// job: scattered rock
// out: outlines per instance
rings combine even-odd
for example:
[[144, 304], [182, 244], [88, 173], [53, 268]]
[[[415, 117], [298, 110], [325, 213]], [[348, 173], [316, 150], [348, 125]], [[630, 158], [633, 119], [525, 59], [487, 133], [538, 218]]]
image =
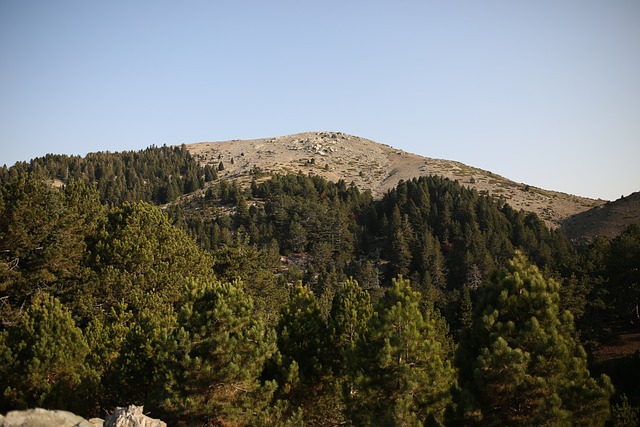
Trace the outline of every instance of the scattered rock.
[[[396, 187], [400, 180], [407, 181], [425, 174], [441, 175], [452, 180], [456, 179], [483, 194], [490, 195], [501, 201], [507, 201], [514, 209], [534, 212], [541, 216], [550, 227], [555, 228], [566, 218], [604, 203], [603, 202], [535, 188], [535, 192], [513, 191], [522, 186], [501, 176], [454, 161], [424, 157], [366, 139], [337, 132], [308, 132], [297, 134], [263, 139], [198, 143], [186, 146], [194, 156], [214, 150], [227, 156], [236, 157], [245, 154], [246, 164], [225, 164], [224, 178], [232, 178], [242, 186], [249, 186], [253, 178], [253, 168], [257, 167], [266, 173], [309, 173], [307, 159], [312, 154], [328, 163], [329, 167], [312, 171], [330, 181], [336, 182], [341, 179], [353, 183], [361, 190], [370, 190], [374, 198], [382, 198], [386, 192]], [[269, 156], [261, 156], [264, 148], [268, 145]], [[364, 176], [359, 176], [358, 171], [366, 171]], [[218, 165], [214, 160], [208, 164]], [[476, 182], [470, 182], [470, 177], [474, 178]], [[545, 210], [551, 204], [552, 210]], [[389, 171], [396, 171], [393, 175]]]

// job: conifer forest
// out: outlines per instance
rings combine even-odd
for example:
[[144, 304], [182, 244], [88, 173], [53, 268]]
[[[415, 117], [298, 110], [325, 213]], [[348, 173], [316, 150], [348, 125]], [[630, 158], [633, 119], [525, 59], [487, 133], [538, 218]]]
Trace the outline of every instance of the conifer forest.
[[69, 410], [85, 416], [102, 416], [117, 406], [135, 404], [171, 425], [206, 426], [385, 426], [638, 425], [640, 401], [640, 353], [608, 361], [597, 357], [598, 349], [622, 330], [638, 327], [640, 295], [640, 226], [632, 225], [615, 238], [573, 242], [535, 216], [442, 177], [427, 176], [401, 182], [380, 199], [344, 181], [333, 182], [303, 173], [269, 176], [256, 169], [246, 185], [217, 177], [223, 165], [201, 167], [184, 147], [162, 147], [133, 152], [89, 154], [85, 157], [50, 155], [0, 170], [0, 411], [38, 407]]

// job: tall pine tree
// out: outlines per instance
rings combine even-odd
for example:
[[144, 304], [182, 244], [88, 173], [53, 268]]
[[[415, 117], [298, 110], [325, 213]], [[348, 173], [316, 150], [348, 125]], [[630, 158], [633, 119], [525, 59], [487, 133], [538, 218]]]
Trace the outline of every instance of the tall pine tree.
[[352, 422], [359, 425], [378, 425], [393, 426], [397, 425], [416, 426], [427, 424], [443, 425], [446, 411], [452, 400], [451, 391], [456, 382], [454, 369], [451, 365], [445, 342], [447, 338], [440, 333], [436, 314], [429, 309], [423, 313], [420, 308], [420, 294], [412, 290], [409, 282], [401, 278], [395, 280], [378, 307], [376, 315], [372, 317], [368, 331], [360, 341], [358, 350], [359, 362], [352, 373], [355, 388], [347, 397], [347, 407]]
[[559, 283], [545, 279], [537, 268], [529, 263], [523, 255], [517, 254], [504, 270], [498, 271], [480, 291], [470, 332], [462, 340], [457, 359], [460, 371], [462, 417], [466, 423], [488, 425], [604, 425], [609, 415], [609, 398], [613, 390], [607, 377], [592, 378], [588, 369], [586, 353], [575, 337], [572, 314], [559, 311]]
[[252, 300], [243, 292], [241, 282], [223, 283], [210, 280], [194, 280], [187, 289], [185, 300], [178, 317], [179, 326], [168, 338], [164, 355], [169, 370], [164, 384], [167, 395], [164, 405], [165, 410], [177, 414], [192, 425], [199, 423], [210, 425], [243, 425], [264, 409], [275, 388], [275, 384], [262, 384], [258, 379], [264, 367], [265, 360], [272, 356], [276, 350], [275, 335], [255, 313]]

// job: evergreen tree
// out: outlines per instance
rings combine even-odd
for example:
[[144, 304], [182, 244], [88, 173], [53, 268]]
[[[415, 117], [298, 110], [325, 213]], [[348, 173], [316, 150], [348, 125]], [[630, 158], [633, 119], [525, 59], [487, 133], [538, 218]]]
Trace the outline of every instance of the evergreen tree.
[[[119, 332], [116, 327], [126, 328], [126, 332], [123, 337], [115, 336], [121, 341], [116, 358], [112, 359], [104, 376], [105, 385], [114, 388], [110, 391], [106, 386], [103, 393], [117, 396], [120, 402], [126, 402], [130, 404], [143, 405], [154, 413], [161, 408], [163, 395], [162, 390], [164, 382], [169, 374], [170, 365], [163, 354], [163, 348], [167, 337], [176, 326], [177, 318], [172, 306], [164, 301], [159, 295], [150, 294], [147, 298], [147, 303], [135, 318], [127, 319], [132, 312], [126, 312], [117, 317], [109, 319], [106, 332]], [[125, 320], [124, 324], [114, 324], [116, 320]]]
[[620, 399], [620, 402], [613, 405], [612, 408], [611, 425], [614, 427], [637, 427], [640, 423], [640, 408], [631, 406], [626, 395], [623, 394]]
[[302, 382], [311, 381], [321, 375], [323, 368], [326, 328], [316, 296], [306, 287], [299, 283], [293, 290], [293, 294], [290, 302], [283, 310], [277, 327], [278, 335], [278, 349], [289, 362], [294, 361], [298, 364]]
[[637, 323], [640, 319], [640, 225], [633, 223], [611, 242], [609, 258], [607, 262], [607, 269], [610, 280], [610, 306], [616, 309], [616, 317], [626, 323]]
[[468, 287], [463, 287], [461, 297], [458, 314], [458, 327], [459, 327], [457, 336], [460, 337], [463, 333], [471, 328], [472, 324], [473, 309], [473, 305], [470, 292]]
[[13, 324], [19, 320], [19, 307], [28, 304], [29, 298], [36, 290], [45, 291], [56, 296], [66, 293], [73, 294], [72, 290], [86, 281], [89, 274], [84, 264], [85, 247], [85, 238], [93, 232], [92, 220], [87, 218], [93, 215], [87, 212], [81, 204], [76, 204], [70, 189], [67, 200], [59, 190], [52, 187], [49, 183], [30, 174], [26, 174], [1, 184], [0, 189], [0, 294], [2, 303], [0, 307], [0, 323], [7, 325]]
[[211, 276], [211, 258], [205, 254], [185, 232], [172, 225], [165, 214], [157, 208], [143, 202], [124, 204], [111, 210], [104, 221], [100, 225], [96, 240], [90, 246], [92, 262], [100, 281], [100, 287], [95, 291], [106, 308], [117, 305], [123, 299], [134, 313], [146, 305], [147, 293], [154, 293], [160, 296], [167, 302], [176, 304], [181, 300], [183, 290], [192, 277]]
[[93, 375], [84, 362], [90, 350], [81, 330], [76, 326], [69, 311], [55, 298], [47, 294], [40, 294], [35, 296], [32, 303], [19, 324], [0, 334], [0, 412], [18, 408], [42, 407], [87, 412], [86, 402], [81, 392], [84, 382], [91, 380]]
[[373, 308], [371, 304], [369, 294], [360, 287], [357, 281], [350, 279], [345, 281], [335, 295], [333, 299], [328, 325], [329, 352], [333, 359], [332, 365], [335, 373], [345, 372], [350, 356], [354, 353], [356, 345], [366, 332], [370, 320], [373, 313]]
[[428, 310], [423, 313], [420, 309], [420, 294], [412, 290], [408, 281], [399, 277], [388, 291], [371, 320], [368, 331], [358, 345], [358, 359], [352, 372], [355, 390], [347, 395], [347, 406], [352, 423], [360, 425], [397, 425], [416, 426], [426, 424], [444, 425], [445, 413], [452, 400], [451, 392], [456, 383], [455, 372], [450, 363], [446, 344], [447, 338], [440, 333], [435, 313]]
[[284, 308], [278, 326], [278, 342], [281, 370], [280, 379], [283, 396], [287, 398], [293, 407], [302, 411], [306, 425], [338, 425], [344, 422], [342, 402], [340, 398], [339, 384], [331, 369], [331, 353], [327, 346], [326, 327], [317, 298], [308, 288], [300, 284], [294, 288], [289, 305]]
[[204, 168], [204, 178], [205, 182], [215, 181], [218, 178], [216, 170], [211, 165], [207, 164]]
[[490, 281], [480, 291], [471, 329], [463, 338], [457, 358], [462, 389], [461, 408], [467, 423], [479, 422], [484, 425], [603, 425], [609, 414], [609, 399], [613, 389], [605, 375], [596, 381], [588, 372], [586, 353], [575, 337], [572, 315], [568, 312], [559, 313], [558, 282], [545, 279], [536, 267], [529, 264], [524, 255], [518, 254], [505, 269], [495, 273]]
[[276, 350], [275, 334], [255, 315], [252, 300], [243, 293], [241, 283], [223, 283], [207, 280], [195, 280], [187, 287], [185, 302], [179, 313], [178, 319], [179, 327], [168, 338], [165, 355], [168, 368], [165, 388], [167, 397], [163, 404], [165, 410], [192, 425], [196, 423], [223, 425], [241, 425], [249, 422], [255, 414], [265, 409], [275, 388], [273, 383], [261, 384], [258, 380], [266, 360], [272, 356]]
[[101, 415], [103, 409], [122, 405], [123, 400], [129, 402], [127, 392], [123, 393], [119, 372], [122, 368], [126, 371], [129, 367], [119, 359], [125, 341], [133, 323], [133, 314], [127, 307], [125, 303], [120, 303], [103, 316], [94, 316], [84, 330], [84, 335], [91, 350], [87, 358], [87, 363], [96, 375], [96, 380], [87, 392], [87, 399], [92, 403], [93, 409], [85, 415]]
[[244, 289], [254, 302], [256, 313], [265, 319], [270, 325], [274, 325], [278, 320], [280, 311], [286, 304], [288, 300], [288, 290], [285, 286], [278, 283], [275, 273], [280, 260], [276, 241], [269, 247], [264, 247], [260, 249], [255, 245], [249, 244], [248, 236], [237, 233], [232, 242], [213, 252], [213, 269], [219, 279], [223, 281], [232, 281], [239, 278], [242, 282]]
[[410, 272], [409, 268], [412, 261], [412, 254], [410, 248], [410, 244], [412, 236], [412, 231], [407, 217], [401, 217], [400, 210], [397, 205], [393, 209], [389, 228], [389, 258], [391, 262], [392, 270], [392, 275], [402, 275], [407, 276]]

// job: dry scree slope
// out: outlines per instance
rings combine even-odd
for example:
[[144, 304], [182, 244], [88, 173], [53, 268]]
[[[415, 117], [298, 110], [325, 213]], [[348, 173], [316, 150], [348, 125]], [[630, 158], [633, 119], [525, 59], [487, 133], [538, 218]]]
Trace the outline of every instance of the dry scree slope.
[[375, 197], [379, 197], [402, 181], [425, 175], [440, 175], [459, 182], [484, 194], [489, 194], [497, 198], [502, 198], [515, 208], [536, 213], [552, 227], [557, 227], [563, 219], [606, 203], [602, 200], [595, 200], [537, 188], [514, 182], [493, 173], [453, 161], [423, 157], [363, 138], [338, 132], [308, 132], [292, 135], [250, 140], [237, 140], [218, 142], [205, 142], [187, 145], [190, 152], [203, 164], [218, 165], [221, 161], [225, 167], [220, 173], [221, 177], [246, 183], [250, 182], [253, 170], [257, 168], [267, 174], [275, 173], [300, 172], [318, 175], [335, 182], [341, 179], [348, 183], [352, 182], [361, 189], [370, 189]]

